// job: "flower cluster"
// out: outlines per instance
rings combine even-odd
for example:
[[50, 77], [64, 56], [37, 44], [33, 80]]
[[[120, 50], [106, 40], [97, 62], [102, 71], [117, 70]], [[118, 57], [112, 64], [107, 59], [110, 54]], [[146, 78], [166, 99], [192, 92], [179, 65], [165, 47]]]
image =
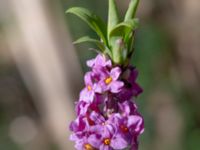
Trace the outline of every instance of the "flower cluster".
[[144, 124], [142, 116], [138, 113], [136, 104], [131, 100], [143, 91], [137, 83], [136, 84], [136, 79], [138, 74], [137, 70], [131, 66], [124, 68], [119, 67], [121, 66], [113, 66], [111, 60], [107, 59], [103, 54], [99, 54], [96, 58], [88, 61], [87, 64], [91, 69], [91, 71], [86, 73], [84, 78], [85, 84], [85, 88], [81, 91], [80, 95], [79, 100], [76, 104], [76, 108], [77, 118], [70, 124], [70, 129], [73, 133], [70, 138], [71, 140], [75, 141], [75, 148], [78, 150], [122, 150], [128, 148], [132, 150], [138, 150], [138, 136], [143, 132], [144, 128]]

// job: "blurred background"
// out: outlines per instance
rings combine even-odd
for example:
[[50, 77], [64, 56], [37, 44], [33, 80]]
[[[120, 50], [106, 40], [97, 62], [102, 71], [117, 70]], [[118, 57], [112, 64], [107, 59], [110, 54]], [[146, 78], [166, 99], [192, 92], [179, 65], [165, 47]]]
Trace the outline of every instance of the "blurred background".
[[[0, 3], [0, 150], [73, 150], [73, 143], [69, 141], [69, 132], [68, 128], [69, 122], [75, 118], [74, 111], [74, 101], [77, 100], [79, 91], [83, 86], [83, 75], [87, 70], [85, 61], [95, 56], [94, 52], [87, 50], [95, 45], [84, 44], [76, 46], [72, 45], [72, 41], [83, 35], [96, 36], [85, 23], [73, 16], [64, 14], [66, 9], [73, 6], [80, 6], [88, 8], [98, 14], [106, 21], [107, 17], [107, 0], [1, 0]], [[139, 69], [139, 76], [138, 81], [144, 89], [144, 93], [136, 100], [140, 111], [145, 119], [145, 131], [140, 140], [140, 150], [200, 150], [200, 98], [199, 94], [200, 86], [200, 9], [199, 0], [141, 0], [137, 15], [140, 19], [140, 27], [137, 31], [135, 44], [136, 50], [131, 63]], [[129, 0], [117, 0], [118, 5], [122, 17], [128, 6]]]

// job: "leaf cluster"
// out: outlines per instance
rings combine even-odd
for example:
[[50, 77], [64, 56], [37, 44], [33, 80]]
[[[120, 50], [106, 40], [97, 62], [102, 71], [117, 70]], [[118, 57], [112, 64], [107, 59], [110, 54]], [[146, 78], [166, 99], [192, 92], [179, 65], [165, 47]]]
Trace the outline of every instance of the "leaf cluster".
[[85, 42], [91, 42], [97, 45], [97, 48], [98, 46], [100, 52], [105, 54], [108, 55], [115, 64], [127, 64], [133, 52], [134, 32], [137, 28], [139, 24], [139, 22], [137, 18], [135, 18], [136, 11], [138, 6], [139, 0], [132, 0], [130, 1], [128, 9], [123, 20], [120, 20], [119, 17], [117, 8], [115, 0], [109, 0], [108, 20], [107, 24], [98, 16], [93, 13], [87, 9], [79, 7], [74, 7], [67, 10], [66, 13], [70, 13], [75, 15], [77, 16], [87, 23], [92, 30], [94, 30], [99, 37], [99, 39], [95, 39], [88, 36], [85, 36], [80, 38], [73, 43], [77, 44]]

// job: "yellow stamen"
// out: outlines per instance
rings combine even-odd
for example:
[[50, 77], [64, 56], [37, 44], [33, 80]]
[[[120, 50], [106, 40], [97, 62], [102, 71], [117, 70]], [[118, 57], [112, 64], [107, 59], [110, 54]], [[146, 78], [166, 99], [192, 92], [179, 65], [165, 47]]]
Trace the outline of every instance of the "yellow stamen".
[[111, 141], [109, 138], [105, 138], [107, 139], [104, 139], [104, 144], [106, 145], [110, 145]]
[[107, 84], [110, 84], [112, 81], [112, 77], [108, 77], [103, 81]]
[[88, 91], [91, 91], [92, 89], [92, 88], [89, 84], [87, 87]]
[[85, 144], [84, 146], [85, 150], [96, 150], [89, 144]]

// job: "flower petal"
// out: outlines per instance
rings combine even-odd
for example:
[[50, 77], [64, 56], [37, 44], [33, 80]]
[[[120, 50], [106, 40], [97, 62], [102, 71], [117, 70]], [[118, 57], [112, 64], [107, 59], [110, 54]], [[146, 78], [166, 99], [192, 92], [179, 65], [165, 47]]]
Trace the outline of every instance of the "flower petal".
[[144, 126], [143, 128], [144, 124], [143, 119], [141, 116], [137, 115], [133, 115], [128, 117], [128, 121], [127, 126], [131, 128], [133, 128], [136, 133], [141, 134], [144, 130]]
[[91, 120], [92, 120], [97, 124], [101, 124], [105, 122], [105, 121], [104, 117], [100, 115], [101, 114], [94, 111], [92, 111], [90, 115]]
[[131, 70], [130, 77], [129, 75], [129, 80], [131, 83], [135, 82], [136, 79], [138, 75], [138, 70], [137, 70], [134, 68], [129, 69]]
[[93, 85], [92, 78], [92, 72], [87, 72], [84, 77], [84, 79], [86, 86], [90, 85], [91, 87]]
[[110, 91], [113, 93], [118, 93], [124, 85], [125, 84], [121, 81], [113, 81], [110, 85]]
[[111, 147], [114, 149], [123, 149], [127, 147], [128, 146], [128, 142], [119, 134], [118, 134], [112, 138], [111, 143]]
[[121, 69], [118, 67], [116, 67], [112, 69], [110, 73], [110, 77], [111, 76], [113, 80], [117, 80], [119, 77], [121, 73]]
[[99, 150], [112, 150], [112, 148], [111, 148], [107, 145], [101, 144], [103, 145], [101, 145]]
[[80, 92], [80, 96], [79, 98], [80, 102], [81, 100], [86, 102], [91, 103], [94, 99], [95, 94], [93, 90], [89, 91], [87, 90], [89, 89], [85, 88]]
[[93, 67], [95, 63], [95, 57], [94, 59], [88, 60], [86, 63], [88, 67]]
[[94, 134], [93, 134], [89, 136], [88, 139], [88, 143], [92, 145], [93, 147], [98, 148], [99, 148], [101, 144], [101, 140], [100, 137]]

